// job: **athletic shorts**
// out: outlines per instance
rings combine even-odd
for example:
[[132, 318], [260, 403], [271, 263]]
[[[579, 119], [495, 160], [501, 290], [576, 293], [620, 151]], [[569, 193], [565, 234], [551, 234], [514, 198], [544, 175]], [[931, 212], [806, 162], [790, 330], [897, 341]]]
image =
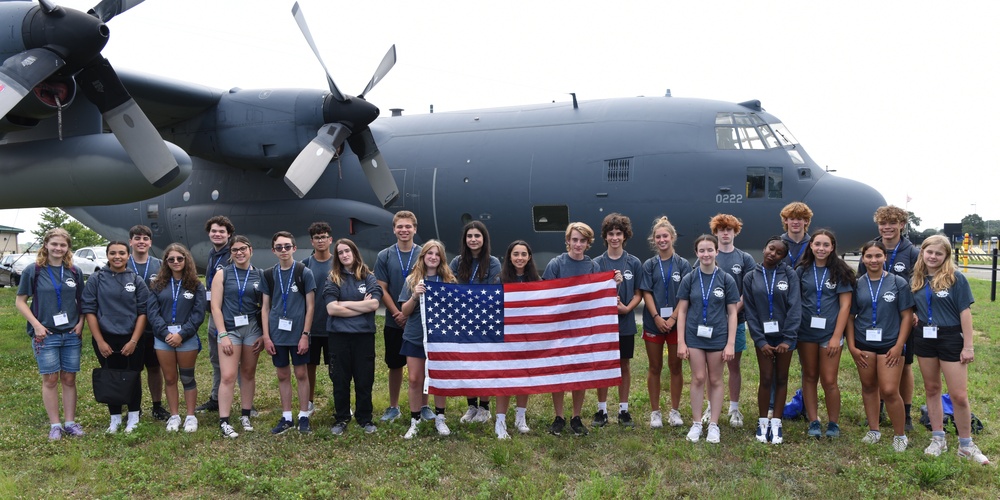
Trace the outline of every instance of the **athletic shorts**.
[[272, 356], [272, 363], [276, 368], [289, 367], [289, 360], [291, 360], [291, 365], [296, 366], [300, 366], [308, 364], [309, 360], [309, 353], [303, 354], [297, 354], [298, 346], [281, 346], [275, 345], [276, 354]]
[[661, 345], [665, 343], [671, 345], [677, 345], [678, 342], [677, 337], [677, 330], [676, 326], [665, 334], [659, 332], [658, 330], [654, 332], [644, 329], [642, 337], [645, 341]]
[[908, 365], [912, 364], [914, 360], [915, 346], [915, 337], [911, 330], [911, 334], [908, 339], [904, 347], [904, 364]]
[[877, 348], [875, 348], [864, 341], [859, 339], [855, 339], [856, 347], [862, 351], [875, 353], [877, 355], [883, 355], [887, 354], [890, 349], [896, 345]]
[[80, 372], [80, 360], [82, 344], [81, 337], [71, 331], [64, 333], [52, 333], [48, 335], [40, 342], [30, 339], [40, 374], [45, 375], [61, 372], [76, 373]]
[[384, 337], [385, 363], [389, 369], [398, 369], [406, 366], [406, 356], [400, 353], [404, 343], [403, 338], [403, 329], [388, 326], [388, 322], [394, 322], [391, 316], [386, 318], [387, 325], [383, 328]]
[[962, 349], [964, 348], [964, 337], [961, 330], [961, 326], [938, 327], [937, 339], [923, 339], [924, 322], [920, 322], [914, 330], [912, 336], [915, 340], [913, 352], [916, 356], [926, 358], [936, 358], [944, 362], [959, 362]]
[[634, 355], [635, 339], [635, 335], [619, 335], [620, 357], [621, 360], [627, 360], [632, 359]]
[[147, 329], [143, 334], [140, 341], [144, 350], [144, 365], [147, 369], [158, 368], [160, 365], [159, 361], [155, 353], [155, 337], [151, 330]]
[[746, 350], [747, 348], [746, 327], [745, 323], [739, 323], [737, 327], [735, 339], [735, 353], [740, 353]]
[[407, 357], [411, 357], [423, 359], [426, 359], [426, 354], [422, 345], [420, 345], [406, 341], [403, 341], [399, 355], [404, 357], [404, 360]]
[[310, 356], [309, 363], [311, 365], [319, 365], [322, 359], [322, 364], [330, 365], [331, 358], [328, 344], [329, 338], [327, 335], [316, 336], [314, 332], [310, 335], [309, 356]]
[[188, 339], [183, 341], [181, 345], [175, 348], [171, 346], [166, 342], [154, 337], [154, 342], [155, 350], [164, 351], [182, 352], [197, 351], [201, 351], [201, 342], [199, 336], [195, 335]]
[[235, 328], [234, 330], [228, 332], [228, 337], [233, 345], [252, 346], [256, 341], [262, 337], [262, 329], [257, 319], [251, 316], [247, 325]]

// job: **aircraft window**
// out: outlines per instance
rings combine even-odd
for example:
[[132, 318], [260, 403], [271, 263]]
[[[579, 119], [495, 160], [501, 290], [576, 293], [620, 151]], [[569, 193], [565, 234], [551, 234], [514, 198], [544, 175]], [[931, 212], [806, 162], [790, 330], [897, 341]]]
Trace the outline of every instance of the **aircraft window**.
[[758, 131], [764, 142], [767, 149], [775, 148], [780, 147], [779, 141], [774, 135], [773, 131], [766, 125], [758, 126]]
[[746, 127], [738, 127], [737, 129], [739, 132], [741, 145], [742, 149], [762, 150], [766, 149], [763, 142], [759, 136], [756, 128], [748, 126]]
[[775, 123], [770, 125], [782, 146], [789, 146], [798, 144], [798, 142], [783, 123]]
[[745, 113], [734, 113], [733, 116], [735, 124], [740, 125], [750, 125], [753, 123], [751, 118]]
[[768, 199], [778, 199], [782, 198], [783, 170], [781, 167], [768, 167]]
[[717, 143], [718, 149], [727, 150], [736, 150], [740, 149], [739, 142], [735, 128], [731, 127], [719, 126], [716, 127]]
[[157, 219], [159, 214], [158, 204], [148, 204], [147, 207], [147, 218], [152, 219]]
[[631, 180], [631, 158], [620, 158], [618, 159], [606, 160], [606, 178], [608, 182], [627, 182]]
[[717, 113], [715, 124], [718, 125], [729, 125], [733, 124], [732, 113]]
[[766, 171], [764, 167], [747, 167], [746, 198], [763, 198], [766, 192], [765, 173]]
[[568, 205], [559, 205], [557, 206], [535, 206], [532, 208], [533, 216], [533, 224], [536, 232], [547, 232], [551, 231], [560, 232], [564, 232], [569, 223]]

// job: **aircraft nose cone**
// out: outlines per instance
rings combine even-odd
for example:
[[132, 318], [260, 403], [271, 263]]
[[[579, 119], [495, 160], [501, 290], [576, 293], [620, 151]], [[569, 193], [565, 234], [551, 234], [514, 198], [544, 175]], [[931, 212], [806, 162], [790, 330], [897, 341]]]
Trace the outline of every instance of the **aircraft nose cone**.
[[873, 221], [874, 212], [878, 207], [886, 205], [885, 198], [874, 188], [861, 182], [839, 177], [826, 173], [818, 180], [813, 188], [802, 200], [815, 212], [809, 229], [829, 228], [837, 235], [838, 253], [842, 253], [857, 250], [866, 242], [878, 236], [877, 226]]

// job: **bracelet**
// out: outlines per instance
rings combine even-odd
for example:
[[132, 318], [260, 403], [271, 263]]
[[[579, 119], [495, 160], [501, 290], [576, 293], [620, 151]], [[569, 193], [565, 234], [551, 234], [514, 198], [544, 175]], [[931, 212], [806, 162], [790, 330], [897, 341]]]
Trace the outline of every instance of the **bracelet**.
[[972, 347], [966, 347], [968, 348], [963, 348], [963, 352], [965, 350], [969, 350], [974, 351], [974, 348]]
[[229, 332], [222, 332], [218, 334], [218, 339], [221, 339], [227, 337], [229, 334]]

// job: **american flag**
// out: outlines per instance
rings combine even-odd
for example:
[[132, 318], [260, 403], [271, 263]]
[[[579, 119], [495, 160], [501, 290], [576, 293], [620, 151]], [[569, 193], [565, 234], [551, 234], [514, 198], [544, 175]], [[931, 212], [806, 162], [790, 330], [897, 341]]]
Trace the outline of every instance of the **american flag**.
[[450, 396], [503, 396], [617, 386], [621, 379], [616, 287], [613, 271], [582, 276], [535, 282], [498, 285], [463, 285], [429, 282], [421, 306], [425, 332], [427, 387], [431, 394]]

